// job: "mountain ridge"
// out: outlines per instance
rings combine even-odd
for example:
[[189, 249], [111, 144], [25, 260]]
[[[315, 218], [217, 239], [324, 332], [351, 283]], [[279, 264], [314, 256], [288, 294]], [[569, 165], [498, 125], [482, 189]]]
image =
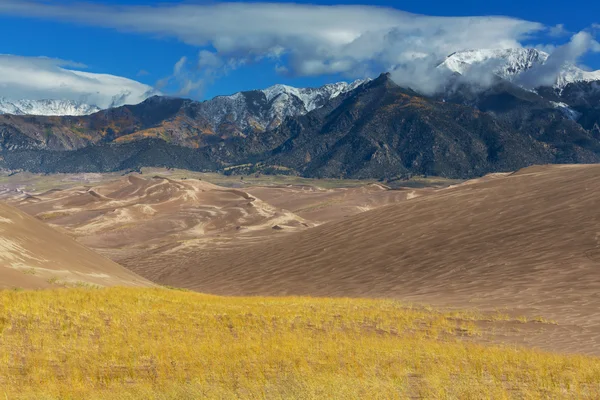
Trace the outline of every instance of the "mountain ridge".
[[[529, 90], [497, 75], [483, 86], [458, 78], [437, 95], [425, 95], [398, 85], [389, 72], [373, 80], [333, 84], [318, 88], [299, 89], [283, 85], [197, 102], [187, 99], [154, 96], [137, 105], [108, 109], [88, 116], [54, 117], [0, 115], [0, 167], [7, 169], [26, 169], [40, 172], [111, 171], [121, 168], [138, 168], [149, 165], [224, 171], [234, 173], [275, 172], [323, 178], [367, 178], [392, 179], [412, 174], [437, 175], [450, 178], [470, 178], [490, 172], [509, 171], [535, 164], [556, 163], [600, 163], [600, 81], [570, 83], [559, 90], [555, 87], [541, 87], [536, 90]], [[532, 68], [540, 52], [530, 50], [520, 69]]]
[[[413, 173], [458, 178], [479, 176], [491, 171], [511, 171], [533, 164], [573, 162], [599, 162], [600, 142], [548, 101], [505, 81], [505, 87], [478, 94], [472, 104], [464, 105], [464, 98], [445, 101], [420, 95], [395, 84], [389, 75], [384, 74], [350, 94], [331, 110], [320, 109], [301, 117], [288, 120], [278, 128], [256, 139], [268, 144], [264, 148], [273, 147], [264, 157], [265, 162], [290, 168], [305, 176], [317, 177], [368, 178], [386, 178]], [[510, 109], [502, 108], [509, 103]]]

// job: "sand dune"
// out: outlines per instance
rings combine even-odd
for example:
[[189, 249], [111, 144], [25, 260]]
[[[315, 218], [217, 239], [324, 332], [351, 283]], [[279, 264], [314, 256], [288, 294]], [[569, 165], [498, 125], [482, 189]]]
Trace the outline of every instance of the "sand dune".
[[178, 252], [167, 257], [152, 255], [124, 264], [141, 274], [167, 283], [205, 292], [232, 295], [288, 295], [390, 297], [449, 306], [492, 308], [505, 307], [530, 316], [539, 315], [555, 319], [564, 330], [550, 337], [543, 337], [545, 347], [600, 353], [600, 233], [600, 165], [532, 167], [507, 176], [495, 176], [449, 188], [290, 235], [225, 251]]
[[54, 230], [38, 220], [10, 206], [0, 203], [0, 288], [42, 288], [55, 286], [59, 284], [70, 284], [74, 285], [89, 284], [108, 286], [151, 286], [149, 282], [126, 269], [86, 248], [69, 237]]
[[[363, 186], [326, 189], [306, 184], [282, 184], [228, 188], [215, 185], [199, 179], [174, 179], [158, 174], [132, 174], [122, 177], [110, 175], [79, 186], [63, 187], [66, 176], [57, 182], [61, 190], [49, 189], [51, 183], [32, 180], [45, 187], [40, 191], [10, 190], [2, 196], [22, 210], [65, 232], [86, 246], [115, 261], [144, 271], [149, 279], [160, 282], [163, 276], [170, 276], [172, 268], [186, 268], [199, 254], [228, 252], [262, 243], [277, 237], [295, 234], [327, 222], [348, 218], [361, 212], [436, 192], [434, 188], [391, 190], [382, 184], [368, 184]], [[160, 260], [150, 268], [138, 268], [137, 261], [142, 259], [147, 266], [155, 258]], [[162, 261], [162, 257], [179, 260], [177, 264]]]
[[[130, 175], [110, 182], [101, 182], [92, 186], [81, 186], [38, 193], [19, 194], [12, 197], [10, 201], [24, 211], [41, 219], [55, 227], [63, 230], [83, 244], [118, 262], [124, 258], [137, 257], [152, 251], [169, 254], [178, 249], [190, 247], [200, 249], [234, 241], [256, 241], [263, 237], [306, 229], [314, 224], [289, 211], [273, 206], [242, 190], [226, 188], [196, 179], [176, 180], [158, 175], [146, 178]], [[24, 201], [34, 196], [38, 201]]]
[[275, 206], [289, 210], [298, 215], [319, 224], [345, 218], [366, 211], [402, 201], [412, 196], [418, 196], [433, 192], [434, 188], [415, 190], [411, 189], [391, 190], [381, 184], [372, 184], [359, 187], [326, 189], [313, 186], [297, 186], [293, 185], [279, 186], [261, 186], [245, 188], [248, 192]]

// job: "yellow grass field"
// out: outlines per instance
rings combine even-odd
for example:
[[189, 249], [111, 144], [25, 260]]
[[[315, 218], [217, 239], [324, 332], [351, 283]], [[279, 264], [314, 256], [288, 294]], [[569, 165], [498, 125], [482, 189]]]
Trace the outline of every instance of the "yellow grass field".
[[430, 308], [406, 306], [394, 301], [380, 300], [296, 298], [227, 298], [161, 288], [145, 289], [124, 289], [67, 288], [41, 291], [0, 291], [0, 399], [412, 399], [524, 399], [561, 398], [600, 399], [600, 358], [560, 355], [528, 349], [486, 346], [475, 343], [478, 333], [477, 320], [486, 317], [472, 313], [440, 312]]

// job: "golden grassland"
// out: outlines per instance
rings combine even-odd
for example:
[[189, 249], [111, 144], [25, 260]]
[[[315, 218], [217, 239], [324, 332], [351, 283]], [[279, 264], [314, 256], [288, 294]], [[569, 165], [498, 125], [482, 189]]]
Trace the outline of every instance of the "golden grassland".
[[0, 399], [291, 399], [403, 399], [407, 398], [448, 399], [563, 398], [600, 399], [600, 359], [576, 355], [560, 355], [528, 349], [481, 345], [471, 338], [478, 336], [478, 320], [487, 317], [469, 312], [443, 312], [424, 307], [413, 307], [389, 300], [286, 298], [227, 298], [161, 288], [141, 289], [119, 288], [68, 288], [40, 291], [0, 291]]

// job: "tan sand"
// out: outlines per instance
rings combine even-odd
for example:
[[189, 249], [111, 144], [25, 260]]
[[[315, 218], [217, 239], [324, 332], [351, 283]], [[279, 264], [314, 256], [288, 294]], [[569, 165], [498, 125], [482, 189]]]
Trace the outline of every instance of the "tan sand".
[[151, 286], [152, 284], [128, 270], [88, 249], [67, 236], [51, 228], [42, 222], [8, 205], [0, 203], [0, 289], [13, 288], [46, 288], [64, 284], [75, 285], [90, 284], [102, 286]]

